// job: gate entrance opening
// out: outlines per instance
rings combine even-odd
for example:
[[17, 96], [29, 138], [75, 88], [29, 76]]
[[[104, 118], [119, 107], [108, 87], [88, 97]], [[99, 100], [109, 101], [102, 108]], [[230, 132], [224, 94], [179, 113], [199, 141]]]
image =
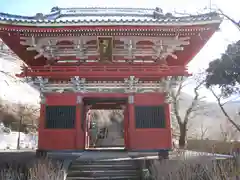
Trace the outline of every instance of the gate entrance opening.
[[125, 139], [127, 131], [125, 128], [127, 121], [127, 115], [125, 111], [127, 104], [127, 99], [121, 98], [86, 98], [82, 101], [84, 102], [85, 115], [84, 113], [85, 127], [85, 149], [90, 150], [121, 150], [125, 149], [126, 145]]

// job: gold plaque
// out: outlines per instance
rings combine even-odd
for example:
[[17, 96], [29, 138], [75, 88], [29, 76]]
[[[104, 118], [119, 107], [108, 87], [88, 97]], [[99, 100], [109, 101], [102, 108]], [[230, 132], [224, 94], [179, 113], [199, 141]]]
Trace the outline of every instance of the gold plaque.
[[98, 37], [98, 49], [100, 62], [108, 62], [112, 61], [112, 57], [113, 45], [113, 37], [109, 36], [105, 37]]

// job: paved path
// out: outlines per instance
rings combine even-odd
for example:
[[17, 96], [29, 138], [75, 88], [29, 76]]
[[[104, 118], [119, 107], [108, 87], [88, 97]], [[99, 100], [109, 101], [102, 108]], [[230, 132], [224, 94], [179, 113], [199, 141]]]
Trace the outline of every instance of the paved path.
[[[109, 160], [121, 160], [140, 159], [158, 159], [158, 157], [157, 153], [148, 153], [136, 152], [130, 153], [122, 151], [115, 151], [117, 152], [110, 151], [106, 151], [102, 150], [104, 151], [88, 151], [76, 153], [53, 153], [49, 154], [51, 158], [52, 157], [67, 157], [72, 159], [77, 158], [80, 160], [97, 160], [95, 159], [104, 160], [102, 159]], [[214, 159], [223, 159], [230, 158], [233, 156], [225, 155], [208, 153], [191, 151], [183, 151], [179, 153], [179, 152], [174, 151], [170, 153], [169, 158], [171, 160], [198, 159], [204, 157], [206, 157]]]
[[36, 152], [36, 151], [31, 149], [27, 149], [13, 150], [4, 150], [0, 149], [0, 154], [3, 153], [15, 153], [28, 152]]
[[[55, 159], [60, 159], [64, 160], [65, 159], [72, 160], [77, 158], [83, 160], [110, 159], [120, 160], [137, 159], [157, 159], [158, 157], [156, 153], [129, 153], [122, 151], [124, 152], [94, 151], [84, 151], [86, 152], [66, 153], [49, 153], [49, 157]], [[28, 150], [24, 149], [26, 150], [14, 150], [0, 151], [0, 163], [2, 162], [13, 161], [13, 160], [18, 161], [27, 161], [36, 158], [35, 155], [35, 150]], [[203, 153], [191, 151], [186, 151], [184, 152], [171, 152], [169, 158], [170, 160], [187, 159], [197, 159], [201, 157], [207, 157], [215, 159], [221, 159], [230, 158], [233, 156], [208, 153]]]

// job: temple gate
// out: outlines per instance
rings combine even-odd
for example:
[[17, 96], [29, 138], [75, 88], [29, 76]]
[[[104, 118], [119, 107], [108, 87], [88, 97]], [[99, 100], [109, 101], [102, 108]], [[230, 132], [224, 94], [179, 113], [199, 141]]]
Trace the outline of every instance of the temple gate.
[[[222, 20], [217, 14], [211, 13], [194, 16], [177, 17], [170, 13], [165, 14], [158, 8], [154, 9], [120, 8], [62, 8], [54, 7], [49, 14], [38, 13], [34, 16], [23, 16], [0, 13], [0, 37], [7, 46], [25, 62], [21, 73], [17, 75], [33, 85], [39, 88], [41, 95], [41, 115], [39, 125], [39, 142], [38, 147], [39, 151], [84, 151], [89, 149], [91, 143], [89, 134], [94, 134], [92, 128], [94, 124], [89, 115], [90, 110], [97, 109], [120, 109], [123, 113], [123, 148], [127, 151], [146, 151], [163, 152], [163, 156], [167, 156], [167, 152], [172, 148], [169, 95], [169, 91], [177, 85], [178, 79], [189, 75], [186, 66], [200, 50], [218, 28]], [[100, 129], [100, 133], [105, 134], [104, 129]]]

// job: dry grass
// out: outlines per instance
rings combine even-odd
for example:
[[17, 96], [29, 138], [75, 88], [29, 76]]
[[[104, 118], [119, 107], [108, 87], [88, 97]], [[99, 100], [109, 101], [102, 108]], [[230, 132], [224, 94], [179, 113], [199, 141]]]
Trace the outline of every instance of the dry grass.
[[240, 142], [228, 142], [212, 140], [202, 140], [190, 139], [192, 140], [188, 140], [187, 145], [187, 149], [196, 151], [205, 152], [213, 152], [221, 154], [228, 154], [237, 149], [240, 149]]
[[[145, 176], [147, 180], [238, 180], [236, 177], [240, 171], [238, 163], [240, 162], [237, 157], [229, 159], [220, 159], [216, 160], [213, 156], [212, 158], [201, 153], [195, 154], [195, 157], [189, 154], [182, 150], [183, 151], [179, 151], [178, 156], [173, 159], [169, 160], [146, 160], [143, 166], [145, 174], [149, 175]], [[22, 158], [20, 161], [13, 161], [2, 167], [0, 171], [0, 180], [63, 180], [65, 174], [61, 162], [48, 159], [35, 159], [29, 160], [22, 162]], [[146, 171], [147, 168], [150, 171]]]
[[145, 179], [152, 180], [238, 180], [237, 177], [240, 171], [238, 163], [239, 161], [237, 157], [229, 159], [216, 159], [212, 157], [206, 156], [199, 154], [199, 157], [189, 157], [182, 155], [177, 158], [173, 160], [153, 160], [149, 163], [149, 176]]
[[0, 180], [62, 180], [64, 179], [64, 175], [65, 173], [61, 163], [47, 159], [39, 159], [33, 161], [35, 162], [31, 162], [23, 167], [24, 166], [15, 165], [11, 167], [6, 167], [1, 169], [0, 174]]

